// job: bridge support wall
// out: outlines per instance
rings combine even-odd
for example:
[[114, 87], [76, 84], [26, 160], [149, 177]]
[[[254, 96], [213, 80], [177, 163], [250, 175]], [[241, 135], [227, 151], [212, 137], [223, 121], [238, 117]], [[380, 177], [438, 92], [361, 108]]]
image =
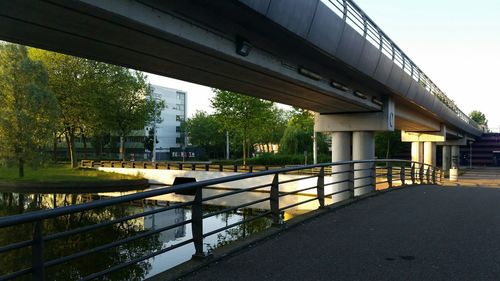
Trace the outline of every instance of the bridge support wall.
[[447, 171], [450, 169], [451, 165], [451, 147], [448, 145], [443, 145], [442, 150], [442, 167], [443, 171]]
[[[355, 163], [354, 166], [354, 196], [358, 196], [374, 191], [375, 187], [375, 171], [373, 163]], [[353, 153], [352, 160], [360, 160], [375, 159], [375, 151], [374, 132], [368, 131], [360, 131], [358, 132], [353, 132], [353, 139], [352, 143], [353, 149]]]
[[[331, 134], [332, 140], [332, 162], [345, 161], [351, 161], [351, 141], [352, 137], [350, 132], [334, 132]], [[332, 182], [342, 182], [333, 185], [333, 191], [349, 190], [351, 189], [351, 183], [350, 181], [351, 175], [348, 171], [350, 170], [350, 165], [337, 165], [332, 167]], [[348, 191], [348, 195], [342, 194], [334, 195], [334, 200], [336, 196], [337, 197], [352, 196], [352, 192]]]

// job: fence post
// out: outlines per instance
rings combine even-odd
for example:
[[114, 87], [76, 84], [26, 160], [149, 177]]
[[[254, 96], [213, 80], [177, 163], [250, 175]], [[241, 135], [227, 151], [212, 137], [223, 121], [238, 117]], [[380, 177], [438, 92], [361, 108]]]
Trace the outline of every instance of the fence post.
[[178, 165], [179, 169], [178, 167], [179, 170], [183, 170], [183, 165], [184, 164], [180, 163]]
[[233, 169], [235, 173], [236, 171], [237, 173], [238, 169], [237, 163], [236, 165], [235, 163]]
[[271, 213], [273, 221], [273, 225], [277, 226], [282, 225], [281, 212], [280, 214], [279, 205], [279, 174], [275, 174], [273, 181], [271, 185], [270, 198], [270, 205]]
[[413, 185], [416, 184], [416, 170], [415, 163], [412, 163], [411, 168], [410, 177], [411, 175], [411, 180]]
[[348, 182], [348, 189], [350, 192], [350, 198], [354, 198], [355, 196], [355, 175], [354, 168], [355, 170], [355, 165], [354, 163], [350, 163], [349, 166], [349, 173], [348, 171], [349, 178], [347, 184]]
[[222, 172], [223, 170], [223, 166], [221, 163], [219, 166], [219, 171]]
[[388, 164], [387, 169], [387, 179], [389, 187], [390, 188], [392, 188], [393, 184], [393, 166], [392, 168], [391, 164], [387, 163]]
[[39, 220], [35, 222], [33, 234], [32, 257], [32, 280], [45, 280], [44, 264], [43, 251], [43, 221]]
[[432, 173], [432, 178], [433, 184], [436, 184], [436, 168], [434, 165]]
[[317, 195], [319, 203], [320, 208], [323, 208], [325, 205], [325, 201], [324, 182], [324, 167], [321, 167], [320, 171], [318, 175], [317, 186]]
[[422, 184], [423, 184], [424, 174], [424, 166], [425, 165], [421, 164], [419, 170], [419, 183]]
[[191, 170], [195, 171], [196, 169], [196, 165], [197, 164], [193, 163], [192, 164]]
[[406, 173], [404, 164], [402, 164], [401, 167], [400, 172], [400, 176], [401, 186], [404, 186], [405, 184], [405, 179]]
[[431, 173], [430, 168], [431, 170], [431, 166], [428, 166], [427, 169], [426, 175], [427, 181], [427, 183], [428, 185], [431, 181]]
[[249, 165], [249, 173], [253, 173], [253, 165]]
[[192, 258], [203, 258], [206, 256], [203, 250], [203, 227], [202, 192], [202, 187], [197, 187], [196, 189], [192, 207], [192, 213], [191, 217], [192, 219], [192, 233], [193, 241], [195, 249], [195, 253]]

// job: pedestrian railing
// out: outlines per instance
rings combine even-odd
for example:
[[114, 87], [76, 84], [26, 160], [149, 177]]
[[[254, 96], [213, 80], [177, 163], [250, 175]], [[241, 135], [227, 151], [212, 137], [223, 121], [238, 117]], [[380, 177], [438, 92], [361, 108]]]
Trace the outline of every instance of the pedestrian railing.
[[414, 80], [425, 88], [430, 93], [434, 95], [440, 100], [449, 108], [461, 119], [468, 124], [476, 128], [480, 128], [478, 124], [462, 111], [459, 108], [454, 101], [449, 98], [406, 54], [393, 42], [358, 5], [351, 0], [322, 0], [326, 4], [350, 26], [377, 48], [388, 58], [392, 60], [397, 65]]
[[[362, 195], [358, 191], [363, 190], [367, 193], [377, 192], [376, 188], [392, 188], [420, 184], [438, 184], [441, 179], [441, 172], [435, 166], [403, 160], [367, 160], [365, 161], [349, 161], [294, 167], [243, 174], [145, 191], [132, 194], [53, 209], [43, 210], [0, 218], [0, 232], [22, 226], [32, 233], [31, 238], [5, 244], [0, 240], [0, 258], [14, 251], [23, 251], [31, 256], [24, 268], [5, 268], [5, 264], [0, 264], [0, 281], [21, 278], [36, 280], [52, 280], [47, 271], [57, 266], [81, 261], [91, 256], [118, 247], [153, 237], [163, 232], [185, 226], [190, 226], [191, 232], [190, 239], [180, 241], [174, 240], [172, 244], [143, 252], [137, 256], [133, 255], [127, 259], [102, 270], [74, 278], [82, 280], [102, 279], [111, 274], [159, 255], [167, 253], [188, 244], [194, 245], [193, 257], [202, 258], [208, 256], [204, 246], [204, 240], [209, 237], [246, 223], [266, 217], [272, 220], [274, 226], [281, 226], [286, 223], [284, 216], [285, 211], [304, 204], [317, 203], [317, 208], [324, 208], [333, 203], [332, 196], [343, 194], [344, 200]], [[191, 208], [191, 216], [158, 228], [146, 229], [132, 233], [135, 235], [122, 237], [114, 241], [84, 249], [73, 250], [72, 241], [88, 239], [93, 235], [102, 235], [103, 231], [94, 234], [101, 229], [114, 226], [127, 227], [138, 227], [132, 223], [125, 223], [179, 208]], [[73, 227], [67, 222], [67, 218], [72, 215], [80, 216], [89, 212], [163, 195], [175, 193], [191, 194], [185, 202], [168, 205], [134, 214], [114, 217], [95, 224]], [[216, 229], [206, 229], [204, 222], [211, 217], [241, 209], [249, 208], [258, 204], [267, 206], [258, 214]], [[249, 201], [236, 205], [207, 212], [205, 207], [212, 205], [214, 201], [240, 195]], [[237, 190], [225, 190], [215, 194], [205, 192], [209, 187], [220, 184], [244, 180], [249, 185]], [[54, 246], [54, 242], [58, 243], [58, 256], [47, 258], [45, 251], [49, 242]], [[310, 196], [303, 196], [300, 202], [285, 204], [283, 198], [300, 194], [308, 191]], [[291, 190], [286, 188], [287, 184], [302, 181], [312, 184]], [[45, 227], [50, 220], [57, 220], [64, 226], [56, 231], [52, 228]], [[290, 173], [296, 173], [301, 171], [315, 171], [299, 177], [286, 177]], [[265, 195], [257, 198], [249, 195], [255, 191]], [[331, 168], [331, 172], [325, 173], [326, 168]]]

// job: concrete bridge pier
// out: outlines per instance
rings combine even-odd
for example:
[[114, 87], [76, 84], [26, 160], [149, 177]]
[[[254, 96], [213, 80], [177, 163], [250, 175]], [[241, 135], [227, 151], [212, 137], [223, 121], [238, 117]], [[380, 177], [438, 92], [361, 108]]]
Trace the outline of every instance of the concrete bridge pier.
[[[375, 190], [375, 168], [372, 163], [356, 163], [354, 166], [354, 196], [357, 196], [365, 194]], [[352, 160], [360, 160], [375, 159], [375, 150], [374, 131], [357, 131], [353, 133], [353, 137], [352, 148], [353, 146]]]
[[[375, 158], [375, 150], [374, 131], [394, 131], [394, 102], [390, 99], [384, 101], [383, 110], [379, 112], [359, 113], [327, 114], [322, 114], [316, 113], [315, 118], [315, 132], [325, 132], [332, 134], [332, 161], [371, 160]], [[373, 164], [357, 163], [352, 167], [356, 172], [337, 174], [347, 169], [351, 169], [350, 165], [333, 166], [333, 181], [346, 181], [346, 183], [341, 183], [334, 185], [334, 191], [349, 188], [353, 196], [359, 196], [370, 192], [375, 189], [375, 168]]]
[[[332, 142], [332, 162], [347, 161], [351, 160], [351, 132], [331, 132]], [[341, 182], [333, 185], [333, 192], [338, 191], [347, 190], [351, 189], [350, 177], [350, 173], [346, 172], [350, 170], [350, 165], [337, 165], [332, 167], [332, 182]], [[343, 193], [335, 195], [334, 194], [332, 199], [335, 201], [344, 199], [353, 195], [350, 190], [348, 195]]]
[[445, 171], [449, 170], [451, 166], [451, 147], [448, 145], [443, 145], [442, 150], [442, 170]]
[[460, 146], [458, 145], [454, 145], [452, 146], [451, 147], [451, 166], [458, 169], [460, 168]]

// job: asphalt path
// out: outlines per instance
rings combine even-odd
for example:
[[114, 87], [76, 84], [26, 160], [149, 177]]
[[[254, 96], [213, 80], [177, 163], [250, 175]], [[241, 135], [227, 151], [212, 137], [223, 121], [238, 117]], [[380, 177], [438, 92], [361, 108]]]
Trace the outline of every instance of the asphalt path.
[[311, 220], [245, 250], [239, 252], [186, 277], [181, 280], [350, 280], [500, 280], [500, 188], [415, 186], [366, 199]]

